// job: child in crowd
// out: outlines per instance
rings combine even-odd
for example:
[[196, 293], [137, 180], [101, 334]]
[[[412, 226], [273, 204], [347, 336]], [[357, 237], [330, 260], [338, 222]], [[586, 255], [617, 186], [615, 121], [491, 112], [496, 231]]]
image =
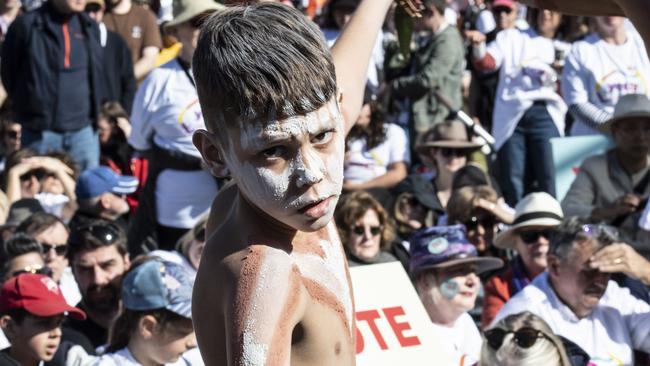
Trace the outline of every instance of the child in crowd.
[[43, 361], [50, 361], [54, 356], [61, 342], [61, 325], [66, 314], [76, 319], [84, 320], [86, 316], [82, 310], [68, 305], [56, 283], [49, 277], [39, 274], [26, 273], [16, 276], [5, 282], [0, 291], [0, 326], [11, 343], [11, 347], [0, 351], [0, 365], [7, 366], [37, 366]]
[[139, 264], [135, 264], [124, 277], [122, 287], [122, 311], [112, 326], [109, 336], [109, 343], [105, 354], [94, 362], [92, 366], [178, 365], [197, 365], [197, 362], [186, 358], [188, 350], [195, 348], [196, 343], [191, 317], [191, 298], [193, 283], [191, 275], [180, 265], [145, 257]]

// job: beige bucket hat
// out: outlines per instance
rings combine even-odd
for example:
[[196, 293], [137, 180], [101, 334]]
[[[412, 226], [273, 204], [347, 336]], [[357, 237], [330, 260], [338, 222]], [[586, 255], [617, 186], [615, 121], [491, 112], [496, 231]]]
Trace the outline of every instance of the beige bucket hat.
[[650, 100], [645, 94], [628, 94], [621, 97], [620, 98], [615, 107], [614, 113], [611, 119], [599, 126], [599, 130], [604, 133], [611, 134], [611, 128], [613, 124], [623, 119], [636, 118], [641, 118], [650, 119]]
[[166, 28], [178, 25], [190, 20], [199, 15], [207, 12], [225, 9], [225, 6], [212, 0], [173, 0], [173, 19], [164, 25]]

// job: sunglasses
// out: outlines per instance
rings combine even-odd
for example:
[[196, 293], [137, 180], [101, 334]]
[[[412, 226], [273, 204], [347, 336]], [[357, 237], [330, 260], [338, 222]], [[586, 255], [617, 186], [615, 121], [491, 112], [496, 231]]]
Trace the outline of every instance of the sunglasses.
[[12, 272], [11, 277], [15, 277], [22, 274], [38, 274], [45, 275], [49, 277], [53, 276], [52, 275], [52, 270], [48, 267], [39, 265], [35, 265], [33, 266], [27, 266], [19, 270]]
[[496, 328], [485, 331], [485, 337], [488, 345], [496, 352], [502, 345], [506, 335], [512, 333], [514, 334], [513, 341], [520, 347], [526, 349], [531, 347], [536, 343], [538, 339], [547, 337], [545, 334], [538, 330], [527, 327], [523, 327], [516, 331], [508, 331], [501, 328]]
[[468, 152], [463, 149], [449, 148], [439, 148], [440, 154], [444, 157], [448, 158], [453, 157], [466, 157]]
[[49, 174], [45, 169], [33, 169], [24, 174], [20, 176], [20, 180], [23, 181], [28, 181], [32, 179], [34, 176], [37, 180], [41, 180]]
[[480, 217], [472, 216], [469, 220], [463, 223], [467, 231], [471, 231], [477, 229], [479, 225], [485, 228], [492, 228], [500, 222], [493, 216], [488, 216]]
[[544, 230], [532, 230], [520, 232], [519, 235], [523, 242], [527, 244], [532, 244], [537, 242], [540, 237], [545, 237], [548, 241], [553, 233], [553, 230], [549, 229]]
[[[352, 226], [351, 231], [355, 234], [361, 236], [365, 234], [365, 227], [363, 226]], [[368, 226], [369, 230], [372, 236], [376, 236], [380, 234], [382, 229], [382, 226]]]
[[67, 252], [68, 247], [67, 244], [58, 244], [54, 245], [41, 243], [41, 245], [44, 251], [44, 253], [48, 253], [52, 250], [54, 250], [57, 255], [60, 256], [64, 256]]
[[85, 226], [83, 226], [71, 233], [68, 243], [73, 245], [83, 243], [85, 240], [86, 234], [89, 234], [96, 239], [100, 241], [105, 245], [111, 245], [117, 242], [121, 235], [119, 229], [110, 223], [106, 224], [92, 224]]

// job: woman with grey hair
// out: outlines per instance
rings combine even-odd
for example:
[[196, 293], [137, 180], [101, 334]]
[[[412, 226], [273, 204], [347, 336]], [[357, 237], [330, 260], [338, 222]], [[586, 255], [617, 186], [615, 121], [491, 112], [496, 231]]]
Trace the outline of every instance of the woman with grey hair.
[[541, 318], [528, 311], [508, 316], [500, 321], [493, 327], [484, 332], [484, 341], [481, 352], [480, 365], [501, 366], [535, 366], [539, 365], [552, 366], [571, 366], [571, 363], [561, 339], [554, 334], [546, 322]]

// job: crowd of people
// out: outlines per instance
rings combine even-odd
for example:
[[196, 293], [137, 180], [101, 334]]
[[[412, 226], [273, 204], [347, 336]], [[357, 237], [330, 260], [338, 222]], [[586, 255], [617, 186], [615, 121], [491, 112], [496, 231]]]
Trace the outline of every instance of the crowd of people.
[[[459, 365], [650, 365], [650, 63], [643, 40], [629, 20], [612, 16], [573, 16], [528, 7], [513, 0], [422, 0], [421, 17], [414, 20], [414, 33], [404, 53], [403, 33], [390, 12], [373, 49], [361, 112], [345, 140], [343, 191], [333, 214], [349, 267], [400, 261], [412, 281], [441, 345]], [[0, 280], [0, 365], [203, 365], [192, 323], [192, 290], [210, 225], [208, 217], [214, 197], [230, 185], [226, 168], [205, 163], [193, 132], [206, 129], [192, 64], [202, 23], [228, 6], [212, 0], [0, 0], [0, 156]], [[558, 198], [551, 137], [601, 135], [612, 140], [609, 151], [586, 157], [565, 196]], [[298, 9], [319, 26], [328, 45], [333, 45], [358, 7], [360, 0], [285, 0], [279, 2]], [[477, 135], [479, 126], [493, 134], [493, 145]], [[281, 147], [264, 150], [264, 155], [282, 155]]]

